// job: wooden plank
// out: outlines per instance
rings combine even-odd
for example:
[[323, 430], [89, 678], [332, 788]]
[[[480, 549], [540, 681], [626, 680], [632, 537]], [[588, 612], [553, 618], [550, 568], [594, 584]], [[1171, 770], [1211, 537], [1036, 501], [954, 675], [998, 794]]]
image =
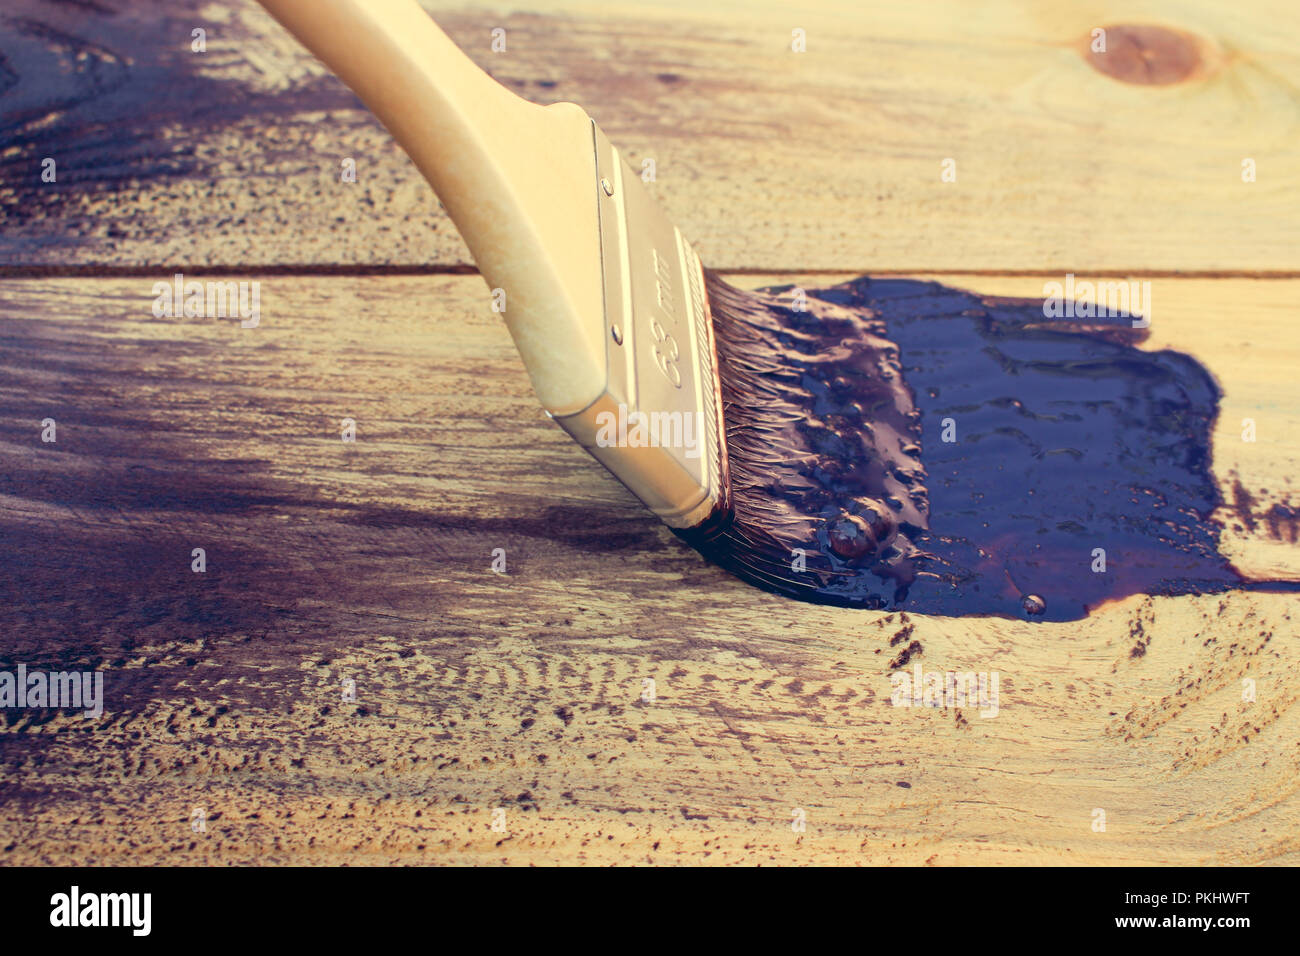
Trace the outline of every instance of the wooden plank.
[[[229, 320], [153, 318], [152, 279], [9, 280], [0, 286], [0, 439], [9, 466], [0, 478], [0, 668], [103, 666], [107, 712], [99, 719], [6, 710], [0, 760], [0, 858], [7, 862], [542, 862], [1191, 863], [1300, 862], [1294, 597], [1267, 593], [1124, 599], [1082, 621], [1061, 624], [855, 612], [794, 603], [741, 585], [682, 546], [542, 415], [477, 277], [272, 277], [262, 278], [262, 325], [246, 330]], [[1294, 474], [1295, 444], [1267, 436], [1291, 426], [1289, 346], [1263, 347], [1288, 316], [1297, 282], [1160, 280], [1152, 331], [1171, 343], [1207, 342], [1235, 414], [1257, 410], [1261, 439], [1249, 452], [1215, 445], [1247, 482]], [[998, 672], [999, 712], [890, 706], [892, 664], [910, 644], [925, 670]], [[1026, 280], [978, 280], [981, 292], [1025, 292]], [[1269, 537], [1260, 524], [1237, 540], [1244, 553]], [[57, 420], [57, 443], [40, 442], [42, 419]], [[340, 441], [342, 418], [356, 419], [357, 442]], [[506, 549], [506, 575], [488, 569], [496, 547]], [[206, 833], [190, 830], [194, 806], [207, 811]], [[207, 571], [190, 570], [194, 547], [206, 548]], [[491, 830], [492, 810], [505, 807], [507, 833]], [[357, 702], [341, 702], [341, 681], [356, 681]], [[806, 832], [791, 831], [794, 811], [806, 812]]]
[[[1295, 121], [1300, 62], [1296, 20], [1283, 0], [1238, 4], [1220, 0], [1156, 0], [1139, 16], [1122, 3], [993, 2], [974, 17], [960, 0], [907, 4], [833, 4], [793, 13], [785, 4], [598, 3], [576, 0], [506, 13], [489, 5], [458, 0], [430, 5], [455, 40], [503, 82], [538, 102], [569, 100], [584, 104], [638, 169], [647, 157], [657, 162], [653, 189], [713, 267], [751, 270], [829, 270], [1296, 272], [1300, 267], [1300, 198], [1289, 173], [1300, 160], [1300, 144], [1284, 132]], [[416, 172], [359, 105], [249, 0], [223, 6], [192, 0], [165, 7], [117, 0], [78, 3], [14, 0], [0, 24], [0, 216], [0, 263], [6, 267], [309, 264], [417, 267], [464, 265], [468, 254]], [[1110, 26], [1106, 55], [1087, 49], [1092, 29]], [[191, 29], [208, 29], [207, 53], [191, 53]], [[357, 161], [358, 183], [339, 182], [344, 158]], [[506, 29], [506, 51], [491, 53], [491, 28]], [[58, 183], [40, 181], [45, 158], [57, 160]], [[956, 182], [941, 182], [943, 160], [956, 160]], [[794, 29], [806, 31], [807, 52], [791, 51]], [[1245, 158], [1256, 162], [1257, 182], [1241, 181]]]

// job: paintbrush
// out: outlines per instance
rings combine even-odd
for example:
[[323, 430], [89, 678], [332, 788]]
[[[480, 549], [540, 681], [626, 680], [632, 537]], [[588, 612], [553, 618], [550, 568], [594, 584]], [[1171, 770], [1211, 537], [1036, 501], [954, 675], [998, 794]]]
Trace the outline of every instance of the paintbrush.
[[907, 538], [926, 522], [915, 411], [898, 372], [898, 352], [861, 313], [820, 303], [805, 312], [776, 295], [741, 292], [703, 268], [697, 254], [593, 120], [576, 104], [534, 105], [503, 87], [473, 63], [413, 0], [262, 0], [263, 5], [362, 99], [422, 171], [466, 242], [520, 353], [540, 402], [552, 418], [666, 524], [709, 557], [756, 584], [796, 596], [876, 607], [903, 596], [916, 572], [916, 551]]

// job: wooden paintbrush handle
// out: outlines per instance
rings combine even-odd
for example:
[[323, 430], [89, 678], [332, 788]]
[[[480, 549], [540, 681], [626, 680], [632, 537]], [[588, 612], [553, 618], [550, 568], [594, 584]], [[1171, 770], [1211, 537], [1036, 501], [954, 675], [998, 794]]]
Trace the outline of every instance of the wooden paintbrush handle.
[[594, 400], [604, 387], [606, 357], [592, 120], [579, 107], [566, 103], [543, 107], [520, 98], [479, 69], [413, 0], [260, 0], [265, 8], [338, 75], [385, 125], [433, 187], [469, 247], [490, 288], [504, 290], [504, 316], [544, 406], [558, 416], [578, 411]]

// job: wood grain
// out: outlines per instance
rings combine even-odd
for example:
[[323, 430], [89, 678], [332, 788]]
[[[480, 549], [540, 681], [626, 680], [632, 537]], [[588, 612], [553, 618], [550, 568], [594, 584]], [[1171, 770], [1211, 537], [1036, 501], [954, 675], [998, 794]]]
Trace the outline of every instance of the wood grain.
[[[262, 276], [263, 323], [153, 318], [151, 289], [154, 278], [6, 280], [0, 287], [0, 440], [8, 465], [0, 479], [0, 666], [104, 667], [108, 702], [102, 719], [7, 710], [0, 742], [0, 861], [32, 863], [423, 862], [1300, 863], [1300, 721], [1294, 596], [1260, 593], [1125, 600], [1072, 624], [924, 617], [814, 607], [766, 595], [730, 578], [680, 544], [542, 415], [477, 276]], [[1260, 503], [1286, 491], [1295, 472], [1293, 338], [1285, 333], [1297, 282], [1162, 280], [1154, 290], [1153, 346], [1193, 347], [1225, 385], [1224, 416], [1258, 415], [1260, 441], [1237, 449], [1227, 424], [1215, 438], [1219, 481], [1238, 476]], [[1000, 673], [1000, 713], [890, 706], [892, 667], [906, 648], [925, 669]], [[1234, 536], [1241, 559], [1294, 572], [1294, 549], [1259, 521]], [[1025, 294], [1029, 279], [971, 277], [978, 292]], [[58, 443], [40, 442], [40, 421], [56, 418]], [[190, 831], [193, 807], [207, 809], [207, 833]], [[207, 549], [207, 572], [191, 572], [193, 547]], [[340, 441], [342, 418], [356, 419], [357, 442]], [[496, 547], [506, 550], [506, 575], [488, 569]], [[506, 834], [490, 829], [492, 810], [506, 807]], [[340, 701], [344, 678], [357, 681], [356, 703]], [[794, 810], [806, 812], [806, 832], [791, 831]], [[833, 277], [799, 276], [812, 289]]]
[[[1300, 273], [1300, 193], [1296, 189], [1300, 27], [1284, 1], [1156, 0], [1135, 11], [1129, 4], [996, 1], [974, 13], [960, 0], [907, 4], [825, 3], [796, 11], [782, 3], [614, 3], [566, 0], [541, 13], [460, 2], [428, 4], [458, 43], [500, 80], [536, 102], [571, 100], [584, 105], [638, 169], [647, 157], [656, 160], [654, 191], [712, 267], [754, 271], [895, 271]], [[0, 264], [10, 270], [73, 266], [90, 271], [153, 266], [378, 265], [414, 269], [464, 265], [467, 251], [414, 169], [358, 103], [249, 0], [234, 3], [13, 0], [0, 23]], [[1094, 55], [1087, 46], [1094, 27], [1110, 27], [1108, 53]], [[208, 30], [207, 53], [191, 53], [191, 30]], [[340, 183], [340, 162], [357, 161], [358, 183]], [[491, 28], [506, 29], [506, 52], [490, 52]], [[44, 158], [58, 161], [57, 184], [39, 179]], [[956, 182], [941, 181], [943, 160], [956, 160]], [[806, 53], [791, 51], [794, 29], [806, 31]], [[1241, 181], [1245, 158], [1256, 162], [1257, 182]]]

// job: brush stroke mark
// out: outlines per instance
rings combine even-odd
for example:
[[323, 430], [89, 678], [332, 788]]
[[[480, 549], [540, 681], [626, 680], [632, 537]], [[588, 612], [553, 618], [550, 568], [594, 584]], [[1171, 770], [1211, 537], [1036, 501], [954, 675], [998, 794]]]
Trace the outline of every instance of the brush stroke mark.
[[[866, 277], [808, 294], [807, 311], [795, 311], [789, 288], [739, 294], [711, 276], [736, 515], [731, 527], [708, 540], [684, 536], [709, 558], [762, 588], [821, 603], [955, 615], [976, 614], [1072, 621], [1108, 601], [1134, 594], [1202, 593], [1248, 585], [1219, 551], [1220, 528], [1210, 518], [1222, 502], [1211, 471], [1210, 442], [1221, 392], [1210, 373], [1191, 357], [1172, 351], [1145, 352], [1137, 347], [1148, 335], [1127, 317], [1061, 321], [1043, 318], [1042, 301], [983, 297], [931, 282]], [[1105, 572], [1093, 571], [1098, 549], [1105, 551]], [[806, 570], [795, 570], [796, 549], [803, 549]]]

